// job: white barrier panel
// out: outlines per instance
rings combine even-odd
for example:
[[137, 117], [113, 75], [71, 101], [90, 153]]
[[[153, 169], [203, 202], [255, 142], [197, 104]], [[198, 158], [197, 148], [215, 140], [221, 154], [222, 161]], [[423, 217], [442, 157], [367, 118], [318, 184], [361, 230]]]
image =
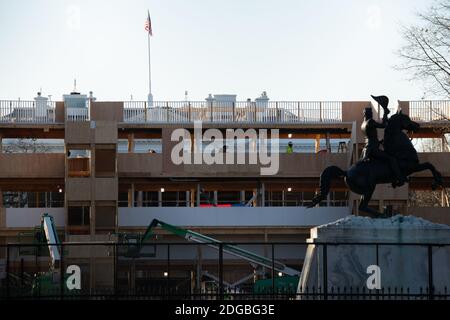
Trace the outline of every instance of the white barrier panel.
[[324, 224], [338, 220], [350, 214], [350, 207], [320, 207], [308, 209], [305, 207], [261, 207], [257, 208], [239, 207], [230, 207], [226, 208], [214, 207], [203, 208], [201, 207], [190, 208], [182, 207], [118, 207], [119, 217], [118, 218], [119, 227], [147, 227], [154, 218], [159, 219], [167, 223], [177, 226], [212, 227], [260, 227], [267, 226], [271, 227], [282, 226], [315, 226]]
[[39, 226], [41, 222], [41, 218], [43, 213], [47, 213], [54, 218], [54, 222], [56, 227], [64, 227], [65, 223], [65, 215], [64, 208], [6, 208], [6, 227], [11, 228], [27, 228], [32, 227]]

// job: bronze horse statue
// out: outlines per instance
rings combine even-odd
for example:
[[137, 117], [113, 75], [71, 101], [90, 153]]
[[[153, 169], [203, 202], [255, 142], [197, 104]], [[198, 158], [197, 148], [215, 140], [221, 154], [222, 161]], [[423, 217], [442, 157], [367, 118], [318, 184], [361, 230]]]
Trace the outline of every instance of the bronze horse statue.
[[[336, 166], [328, 166], [322, 173], [320, 177], [320, 190], [313, 198], [309, 208], [314, 207], [327, 197], [332, 179], [339, 178], [344, 178], [346, 184], [351, 191], [362, 196], [358, 209], [374, 216], [379, 216], [382, 214], [368, 206], [370, 200], [377, 184], [391, 183], [395, 186], [396, 181], [394, 172], [387, 161], [380, 159], [373, 159], [365, 160], [361, 159], [345, 171]], [[403, 114], [400, 109], [388, 119], [384, 134], [384, 151], [395, 158], [398, 162], [401, 172], [406, 177], [414, 173], [426, 170], [430, 170], [433, 176], [432, 189], [434, 190], [438, 187], [444, 187], [442, 176], [430, 162], [419, 163], [417, 152], [404, 130], [415, 132], [419, 129], [420, 125], [410, 119], [409, 115]]]

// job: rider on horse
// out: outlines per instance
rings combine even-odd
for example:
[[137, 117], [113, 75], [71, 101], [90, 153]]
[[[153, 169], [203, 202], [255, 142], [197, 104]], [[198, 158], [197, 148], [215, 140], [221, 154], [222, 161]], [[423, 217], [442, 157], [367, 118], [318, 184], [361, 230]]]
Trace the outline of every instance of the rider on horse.
[[387, 117], [390, 111], [387, 107], [390, 100], [385, 96], [372, 96], [372, 98], [378, 102], [384, 111], [382, 123], [375, 121], [372, 114], [372, 108], [366, 108], [364, 112], [364, 121], [361, 126], [362, 131], [366, 137], [366, 145], [362, 153], [363, 162], [370, 159], [387, 160], [395, 176], [396, 180], [392, 185], [395, 187], [398, 186], [402, 186], [407, 180], [405, 176], [401, 172], [397, 160], [395, 158], [379, 148], [381, 143], [378, 139], [377, 129], [386, 127], [388, 121]]

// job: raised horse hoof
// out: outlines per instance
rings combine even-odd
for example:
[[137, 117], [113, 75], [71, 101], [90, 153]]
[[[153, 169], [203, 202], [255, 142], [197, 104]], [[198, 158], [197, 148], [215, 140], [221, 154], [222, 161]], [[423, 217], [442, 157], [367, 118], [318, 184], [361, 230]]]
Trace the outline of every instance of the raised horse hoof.
[[400, 187], [404, 185], [405, 183], [409, 182], [408, 178], [402, 178], [396, 181], [391, 184], [393, 188]]

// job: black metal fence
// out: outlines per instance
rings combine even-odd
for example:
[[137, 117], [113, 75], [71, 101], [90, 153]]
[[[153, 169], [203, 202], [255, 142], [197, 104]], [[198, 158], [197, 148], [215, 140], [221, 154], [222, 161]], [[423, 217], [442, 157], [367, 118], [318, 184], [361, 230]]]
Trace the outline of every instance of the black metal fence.
[[[83, 242], [49, 245], [59, 250], [50, 250], [47, 244], [11, 244], [0, 246], [0, 299], [171, 299], [204, 300], [262, 299], [285, 300], [303, 299], [308, 300], [430, 300], [450, 299], [447, 288], [450, 281], [450, 244], [390, 243], [273, 243], [261, 242], [232, 243], [245, 251], [263, 258], [259, 263], [242, 255], [230, 254], [226, 247], [231, 243], [167, 243], [158, 242], [142, 245], [111, 242], [92, 243]], [[378, 266], [381, 271], [380, 284], [373, 289], [368, 286], [368, 278], [373, 275], [365, 271], [368, 265]]]

